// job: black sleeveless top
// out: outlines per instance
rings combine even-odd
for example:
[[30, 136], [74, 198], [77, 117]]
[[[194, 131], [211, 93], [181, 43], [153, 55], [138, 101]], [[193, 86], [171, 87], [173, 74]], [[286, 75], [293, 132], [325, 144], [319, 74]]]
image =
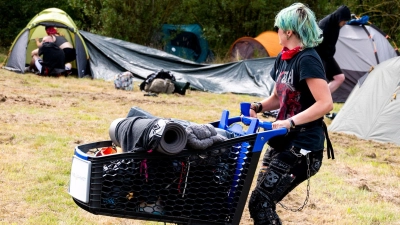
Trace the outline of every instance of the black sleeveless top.
[[54, 43], [58, 46], [60, 46], [65, 43], [68, 42], [66, 38], [62, 36], [55, 36], [56, 40]]

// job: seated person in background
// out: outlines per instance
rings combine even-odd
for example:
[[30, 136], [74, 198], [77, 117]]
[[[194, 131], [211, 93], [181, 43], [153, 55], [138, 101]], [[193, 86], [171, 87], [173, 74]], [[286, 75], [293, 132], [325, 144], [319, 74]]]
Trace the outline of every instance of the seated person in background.
[[[68, 64], [76, 59], [76, 52], [72, 44], [69, 42], [67, 40], [64, 36], [61, 36], [58, 32], [55, 27], [50, 26], [46, 26], [45, 30], [48, 36], [47, 36], [43, 38], [50, 37], [51, 41], [49, 42], [53, 42], [61, 49], [62, 49], [65, 55], [65, 60], [66, 66], [72, 64]], [[31, 52], [32, 60], [34, 56], [39, 56], [38, 52], [43, 43], [43, 40], [40, 43], [38, 38], [36, 38], [36, 44], [39, 47]], [[71, 65], [70, 67], [65, 70], [71, 70]]]
[[76, 52], [72, 44], [70, 42], [69, 43], [65, 37], [60, 35], [54, 27], [46, 27], [46, 32], [53, 37], [54, 43], [58, 46], [64, 51], [65, 55], [65, 62], [68, 63], [74, 61], [76, 58]]
[[[32, 61], [31, 63], [31, 67], [36, 67], [40, 74], [45, 75], [59, 75], [72, 67], [70, 63], [65, 64], [65, 55], [61, 48], [58, 47], [52, 40], [52, 36], [47, 36], [43, 38], [42, 45], [38, 50], [38, 55], [33, 55]], [[41, 55], [43, 55], [43, 59], [40, 58]]]

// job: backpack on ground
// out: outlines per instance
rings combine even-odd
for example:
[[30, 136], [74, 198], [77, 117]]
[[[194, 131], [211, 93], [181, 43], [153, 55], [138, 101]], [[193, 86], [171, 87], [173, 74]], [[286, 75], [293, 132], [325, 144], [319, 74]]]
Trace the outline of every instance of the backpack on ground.
[[173, 74], [169, 71], [160, 70], [147, 76], [146, 80], [141, 83], [140, 86], [140, 90], [143, 91], [153, 93], [168, 93], [166, 94], [177, 93], [183, 95], [184, 95], [187, 88], [189, 88], [190, 84], [189, 82], [184, 83], [182, 82], [177, 82]]
[[132, 91], [133, 89], [133, 75], [131, 72], [127, 71], [126, 72], [120, 73], [115, 76], [114, 81], [114, 85], [116, 89], [126, 90], [128, 91]]
[[145, 83], [144, 91], [148, 92], [157, 93], [157, 94], [160, 93], [172, 94], [174, 92], [175, 88], [175, 86], [174, 85], [170, 79], [165, 79], [157, 78], [151, 81], [153, 82], [146, 84]]

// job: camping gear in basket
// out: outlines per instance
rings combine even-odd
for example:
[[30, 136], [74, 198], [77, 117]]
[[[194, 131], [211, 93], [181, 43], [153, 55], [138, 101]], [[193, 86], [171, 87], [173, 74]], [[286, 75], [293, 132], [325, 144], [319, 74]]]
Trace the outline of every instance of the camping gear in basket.
[[[78, 206], [94, 214], [143, 220], [187, 224], [239, 224], [247, 199], [263, 146], [271, 137], [287, 134], [287, 129], [279, 129], [273, 130], [270, 122], [262, 122], [255, 118], [239, 116], [229, 118], [229, 111], [224, 110], [219, 121], [209, 123], [215, 127], [231, 134], [230, 138], [215, 144], [204, 150], [186, 149], [174, 155], [163, 154], [157, 151], [147, 152], [130, 152], [99, 157], [92, 157], [86, 153], [93, 149], [113, 146], [113, 141], [104, 141], [85, 144], [76, 147], [72, 163], [69, 192]], [[263, 128], [267, 131], [258, 132], [259, 128]], [[247, 126], [246, 130], [241, 126]]]
[[129, 91], [133, 91], [133, 78], [134, 78], [132, 73], [128, 71], [124, 72], [123, 72], [116, 75], [114, 79], [114, 85], [116, 89], [126, 90]]
[[188, 139], [187, 143], [187, 147], [191, 149], [202, 150], [206, 149], [216, 143], [224, 141], [226, 138], [226, 134], [223, 135], [219, 134], [217, 130], [219, 128], [215, 128], [210, 124], [193, 124], [186, 127], [187, 139]]
[[140, 152], [154, 150], [165, 154], [172, 155], [176, 154], [183, 150], [187, 142], [187, 135], [184, 127], [178, 123], [171, 120], [159, 118], [148, 118], [139, 116], [139, 117], [120, 118], [113, 121], [109, 129], [109, 135], [114, 144], [122, 148], [123, 152]]
[[102, 156], [106, 155], [113, 154], [117, 153], [117, 150], [113, 147], [103, 147], [105, 148], [101, 148], [100, 150], [96, 152], [95, 156]]
[[187, 147], [198, 150], [203, 150], [219, 142], [223, 141], [227, 138], [225, 133], [220, 131], [210, 124], [196, 124], [189, 121], [174, 119], [168, 119], [156, 117], [145, 111], [137, 107], [132, 107], [127, 118], [120, 118], [113, 121], [109, 128], [109, 134], [111, 139], [116, 146], [121, 147], [124, 152], [138, 152], [154, 150], [169, 155], [175, 155]]

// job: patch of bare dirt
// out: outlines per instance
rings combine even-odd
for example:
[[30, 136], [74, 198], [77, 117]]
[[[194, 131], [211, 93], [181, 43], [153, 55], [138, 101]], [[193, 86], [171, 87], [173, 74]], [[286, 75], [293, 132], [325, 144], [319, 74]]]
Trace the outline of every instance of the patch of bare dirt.
[[21, 96], [20, 95], [16, 96], [10, 95], [0, 94], [0, 104], [11, 105], [16, 105], [20, 104], [25, 105], [34, 105], [40, 107], [56, 107], [40, 99], [33, 98]]

